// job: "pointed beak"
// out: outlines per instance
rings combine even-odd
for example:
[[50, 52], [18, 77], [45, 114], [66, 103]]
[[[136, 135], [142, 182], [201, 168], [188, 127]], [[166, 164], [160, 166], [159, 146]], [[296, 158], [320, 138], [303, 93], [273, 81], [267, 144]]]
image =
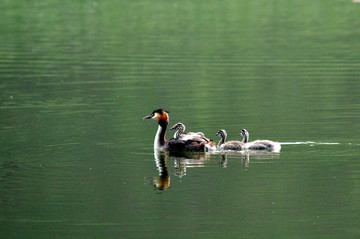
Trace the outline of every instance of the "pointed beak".
[[172, 130], [176, 129], [176, 125], [172, 127], [169, 129]]
[[218, 132], [214, 135], [217, 136], [219, 135], [219, 132]]
[[152, 115], [147, 115], [149, 116], [146, 116], [142, 119], [151, 119], [152, 117]]

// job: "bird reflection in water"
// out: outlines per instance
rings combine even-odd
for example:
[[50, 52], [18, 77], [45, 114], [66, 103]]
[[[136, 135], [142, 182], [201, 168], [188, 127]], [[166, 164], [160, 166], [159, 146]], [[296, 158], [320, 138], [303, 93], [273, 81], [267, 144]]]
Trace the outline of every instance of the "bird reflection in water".
[[174, 175], [180, 178], [186, 175], [188, 168], [201, 167], [205, 167], [205, 163], [209, 161], [211, 157], [218, 155], [221, 157], [219, 163], [220, 167], [224, 168], [228, 168], [228, 157], [235, 158], [239, 158], [243, 167], [247, 170], [249, 167], [250, 162], [250, 158], [255, 161], [252, 163], [259, 163], [263, 160], [266, 160], [279, 158], [279, 153], [270, 152], [262, 151], [229, 151], [212, 154], [201, 152], [167, 152], [156, 150], [155, 149], [154, 154], [155, 160], [159, 175], [159, 176], [151, 182], [154, 188], [158, 190], [166, 190], [170, 185], [170, 175], [168, 167], [167, 160], [172, 160], [174, 163]]
[[240, 155], [241, 159], [242, 166], [246, 168], [249, 166], [249, 157], [250, 153], [248, 152], [229, 152], [225, 153], [221, 153], [221, 160], [219, 164], [221, 168], [227, 168], [228, 164], [228, 155], [236, 155], [236, 156]]
[[206, 153], [202, 152], [172, 152], [169, 154], [169, 158], [174, 161], [174, 165], [175, 173], [174, 171], [175, 176], [182, 177], [186, 175], [187, 168], [202, 167], [204, 167], [204, 163], [208, 161], [209, 161], [210, 155]]
[[167, 166], [166, 153], [158, 150], [155, 150], [154, 153], [155, 160], [159, 175], [157, 179], [154, 179], [153, 184], [155, 188], [156, 189], [160, 190], [164, 190], [168, 188], [170, 185], [170, 177], [169, 172]]
[[219, 163], [220, 167], [225, 168], [228, 166], [228, 157], [236, 157], [236, 158], [240, 157], [242, 166], [247, 169], [248, 168], [250, 163], [250, 159], [256, 163], [261, 162], [261, 160], [268, 160], [275, 159], [279, 158], [280, 154], [279, 152], [258, 151], [255, 151], [248, 150], [244, 151], [225, 151], [220, 153], [221, 157], [221, 159]]
[[170, 187], [170, 176], [167, 163], [167, 159], [174, 160], [174, 175], [181, 178], [186, 175], [186, 169], [192, 167], [204, 167], [204, 163], [209, 160], [209, 155], [203, 152], [166, 152], [155, 150], [154, 155], [156, 164], [159, 174], [158, 178], [153, 180], [153, 184], [156, 189], [160, 190], [164, 190]]

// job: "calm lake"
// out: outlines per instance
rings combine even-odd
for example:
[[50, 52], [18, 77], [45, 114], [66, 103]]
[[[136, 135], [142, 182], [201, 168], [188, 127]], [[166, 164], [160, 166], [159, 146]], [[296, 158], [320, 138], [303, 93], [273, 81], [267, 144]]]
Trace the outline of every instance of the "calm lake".
[[[81, 1], [49, 1], [3, 0], [0, 6], [0, 238], [295, 238], [360, 238], [360, 4], [347, 0], [319, 1], [310, 0], [198, 1], [144, 1], [85, 0]], [[216, 131], [226, 129], [229, 140], [240, 140], [239, 131], [245, 127], [250, 133], [250, 140], [269, 139], [283, 143], [280, 153], [264, 153], [244, 152], [172, 155], [154, 152], [153, 143], [158, 123], [141, 119], [159, 107], [170, 111], [170, 127], [178, 122], [185, 123], [187, 131], [200, 131], [218, 143]], [[167, 140], [173, 136], [174, 131], [167, 131]]]

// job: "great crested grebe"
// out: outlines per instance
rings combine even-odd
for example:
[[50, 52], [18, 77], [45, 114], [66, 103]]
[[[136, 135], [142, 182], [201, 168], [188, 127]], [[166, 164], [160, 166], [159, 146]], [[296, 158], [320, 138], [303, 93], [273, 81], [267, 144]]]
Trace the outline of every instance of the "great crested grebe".
[[173, 151], [196, 151], [205, 152], [209, 150], [209, 148], [215, 147], [214, 142], [206, 138], [205, 136], [182, 140], [181, 137], [179, 139], [173, 138], [169, 140], [166, 140], [165, 137], [167, 126], [169, 122], [169, 112], [164, 109], [158, 109], [153, 111], [151, 115], [145, 117], [142, 119], [153, 119], [158, 121], [158, 128], [157, 132], [155, 136], [154, 145], [154, 149], [158, 150]]
[[180, 122], [179, 122], [170, 128], [170, 130], [176, 130], [175, 134], [174, 135], [174, 139], [180, 139], [184, 140], [191, 139], [195, 137], [204, 137], [204, 134], [201, 132], [190, 132], [184, 133], [186, 128], [184, 124]]
[[246, 129], [242, 129], [240, 132], [240, 136], [242, 136], [243, 137], [242, 142], [246, 145], [246, 149], [253, 150], [261, 150], [276, 151], [280, 151], [281, 147], [280, 143], [268, 140], [257, 140], [250, 142], [248, 142], [249, 138], [249, 133]]
[[216, 133], [216, 136], [220, 136], [221, 138], [218, 144], [219, 149], [224, 150], [244, 150], [245, 145], [246, 144], [240, 141], [230, 141], [226, 142], [227, 134], [225, 130], [223, 128]]
[[174, 135], [174, 139], [186, 141], [200, 141], [204, 140], [208, 143], [205, 146], [205, 151], [207, 152], [216, 150], [216, 146], [214, 142], [212, 140], [205, 137], [204, 133], [200, 132], [190, 132], [184, 133], [185, 129], [185, 125], [180, 122], [179, 122], [174, 125], [174, 126], [169, 129], [171, 130], [175, 130], [176, 128], [176, 131]]

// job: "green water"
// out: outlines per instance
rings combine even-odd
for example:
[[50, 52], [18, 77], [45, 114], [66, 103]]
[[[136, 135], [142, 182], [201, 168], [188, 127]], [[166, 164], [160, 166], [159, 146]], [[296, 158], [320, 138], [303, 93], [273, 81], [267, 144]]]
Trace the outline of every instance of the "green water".
[[[360, 5], [349, 0], [319, 1], [298, 0], [292, 1], [186, 1], [28, 1], [15, 0], [0, 2], [0, 238], [359, 238], [360, 234], [360, 113]], [[240, 153], [173, 156], [153, 153], [153, 139], [157, 128], [156, 122], [141, 119], [157, 108], [165, 108], [170, 111], [170, 125], [183, 121], [188, 131], [201, 131], [218, 142], [215, 133], [220, 129], [227, 129], [229, 139], [239, 139], [239, 129], [246, 128], [250, 133], [250, 139], [270, 139], [284, 143], [280, 153]], [[173, 132], [167, 132], [168, 140]]]

